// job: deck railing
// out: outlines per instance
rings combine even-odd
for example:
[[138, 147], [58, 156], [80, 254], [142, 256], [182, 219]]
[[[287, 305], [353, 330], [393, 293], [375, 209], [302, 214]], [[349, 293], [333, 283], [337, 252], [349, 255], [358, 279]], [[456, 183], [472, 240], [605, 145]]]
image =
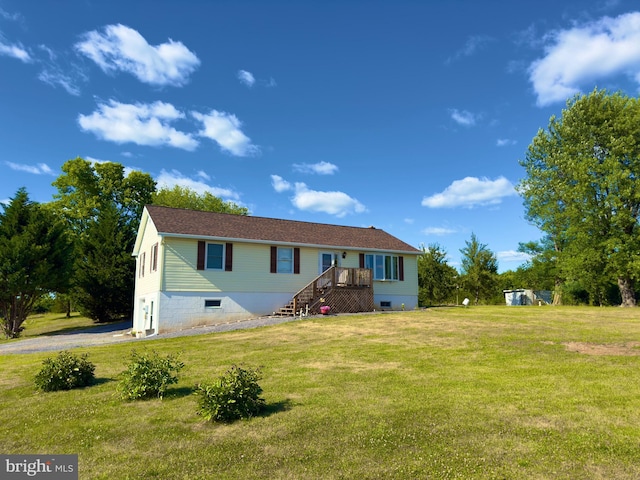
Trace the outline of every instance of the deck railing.
[[294, 312], [307, 305], [312, 309], [320, 300], [325, 295], [335, 288], [372, 288], [372, 270], [363, 268], [336, 267], [334, 266], [325, 271], [294, 295], [293, 300]]

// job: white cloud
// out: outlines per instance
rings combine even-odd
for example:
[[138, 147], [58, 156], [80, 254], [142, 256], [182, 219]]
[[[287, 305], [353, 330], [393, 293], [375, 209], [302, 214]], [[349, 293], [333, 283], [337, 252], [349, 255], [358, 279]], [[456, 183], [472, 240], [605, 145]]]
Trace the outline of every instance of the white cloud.
[[410, 218], [406, 218], [405, 217], [404, 222], [411, 225], [412, 224], [414, 224], [415, 220], [416, 219]]
[[508, 262], [525, 262], [531, 259], [530, 255], [525, 253], [512, 250], [502, 251], [496, 253], [496, 256], [499, 261]]
[[271, 175], [273, 189], [280, 193], [286, 191], [293, 190], [294, 194], [291, 198], [292, 204], [300, 210], [314, 212], [321, 212], [336, 216], [340, 218], [348, 214], [360, 213], [367, 212], [366, 207], [357, 200], [343, 192], [335, 191], [322, 192], [309, 189], [305, 183], [297, 182], [292, 186], [289, 182], [277, 175]]
[[471, 207], [477, 206], [499, 204], [504, 197], [515, 195], [517, 194], [512, 183], [502, 176], [493, 181], [486, 178], [467, 177], [463, 179], [455, 181], [442, 192], [423, 198], [422, 205], [430, 208]]
[[259, 147], [252, 144], [250, 138], [245, 135], [241, 129], [242, 124], [235, 115], [229, 113], [213, 110], [208, 114], [204, 114], [197, 112], [191, 112], [192, 116], [203, 123], [204, 127], [198, 134], [214, 141], [224, 150], [236, 156], [244, 157], [258, 154], [260, 151]]
[[366, 211], [366, 207], [357, 200], [343, 192], [335, 191], [326, 192], [310, 190], [304, 183], [296, 182], [294, 187], [295, 193], [291, 203], [299, 209], [305, 211], [320, 212], [327, 213], [341, 218], [348, 214], [358, 213], [362, 213]]
[[39, 163], [36, 165], [17, 164], [17, 163], [7, 161], [4, 163], [13, 170], [25, 172], [38, 175], [55, 175], [55, 173], [47, 164], [43, 163]]
[[171, 188], [177, 185], [188, 188], [195, 191], [200, 194], [208, 192], [215, 196], [219, 197], [226, 201], [232, 201], [237, 204], [240, 197], [239, 193], [227, 188], [213, 187], [202, 181], [183, 175], [180, 171], [173, 169], [169, 171], [162, 169], [160, 173], [155, 179], [157, 183], [157, 188]]
[[501, 147], [517, 145], [517, 141], [510, 139], [498, 139], [496, 142], [496, 146]]
[[16, 44], [7, 44], [0, 42], [0, 56], [7, 56], [18, 59], [25, 63], [28, 63], [32, 61], [32, 59], [28, 51], [23, 48], [22, 45]]
[[0, 17], [10, 21], [18, 21], [22, 18], [21, 14], [17, 13], [10, 13], [0, 7]]
[[292, 185], [281, 177], [277, 175], [271, 175], [272, 185], [275, 191], [279, 193], [286, 191], [288, 191], [292, 189]]
[[461, 111], [456, 109], [451, 109], [450, 114], [451, 118], [457, 123], [464, 126], [471, 126], [475, 125], [478, 118], [478, 116], [468, 111], [464, 110]]
[[255, 83], [255, 78], [252, 73], [245, 70], [239, 70], [237, 74], [237, 77], [240, 81], [242, 83], [248, 87], [252, 87]]
[[211, 178], [207, 173], [202, 170], [201, 170], [197, 172], [196, 176], [206, 181], [210, 181], [211, 179]]
[[91, 132], [102, 139], [119, 143], [133, 142], [139, 145], [152, 146], [161, 146], [166, 145], [190, 151], [194, 150], [198, 145], [198, 141], [190, 134], [179, 131], [169, 125], [173, 121], [186, 117], [171, 104], [158, 101], [151, 104], [124, 104], [110, 99], [109, 104], [99, 104], [98, 109], [89, 115], [78, 115], [78, 122], [82, 130]]
[[544, 106], [563, 101], [580, 92], [580, 86], [615, 75], [624, 74], [631, 76], [640, 84], [640, 12], [632, 12], [614, 18], [604, 17], [598, 20], [568, 29], [551, 32], [546, 38], [551, 39], [551, 43], [545, 47], [545, 56], [533, 62], [529, 68], [529, 77], [537, 97], [537, 105]]
[[470, 36], [465, 43], [465, 45], [452, 56], [447, 59], [445, 63], [449, 64], [455, 60], [465, 57], [471, 56], [481, 49], [493, 40], [491, 37], [484, 35], [476, 35], [474, 36]]
[[70, 94], [74, 96], [79, 96], [81, 92], [74, 78], [58, 70], [43, 69], [37, 78], [47, 84], [54, 87], [60, 86]]
[[332, 175], [338, 171], [338, 167], [330, 162], [323, 161], [313, 164], [301, 163], [303, 164], [293, 164], [294, 170], [304, 173], [308, 173], [322, 175]]
[[82, 36], [83, 40], [75, 45], [75, 49], [92, 60], [106, 73], [121, 71], [129, 73], [138, 78], [141, 82], [157, 86], [181, 86], [187, 83], [191, 74], [199, 67], [201, 60], [182, 43], [171, 40], [156, 46], [150, 45], [144, 37], [137, 31], [121, 24], [104, 26], [104, 34], [97, 31], [87, 32]]
[[456, 230], [450, 228], [444, 227], [427, 227], [422, 230], [422, 233], [426, 235], [441, 236], [449, 235], [457, 232], [456, 231]]

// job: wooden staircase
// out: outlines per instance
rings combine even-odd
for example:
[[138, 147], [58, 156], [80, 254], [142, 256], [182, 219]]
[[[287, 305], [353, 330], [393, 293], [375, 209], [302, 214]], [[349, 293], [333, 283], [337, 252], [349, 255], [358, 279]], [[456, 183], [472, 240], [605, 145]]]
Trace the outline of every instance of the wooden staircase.
[[326, 270], [293, 296], [290, 302], [273, 314], [277, 316], [294, 316], [302, 314], [319, 314], [321, 306], [326, 305], [330, 307], [330, 313], [353, 313], [374, 310], [373, 297], [372, 270], [361, 268], [349, 268], [333, 266]]

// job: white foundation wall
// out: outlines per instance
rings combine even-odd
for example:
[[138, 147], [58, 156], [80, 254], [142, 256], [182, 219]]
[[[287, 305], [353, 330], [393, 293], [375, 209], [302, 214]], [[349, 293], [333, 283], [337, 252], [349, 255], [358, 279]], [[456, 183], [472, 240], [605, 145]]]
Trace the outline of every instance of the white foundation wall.
[[391, 310], [398, 311], [403, 310], [403, 304], [404, 306], [404, 310], [414, 310], [418, 305], [418, 300], [417, 296], [411, 295], [378, 294], [374, 294], [374, 308], [377, 310]]
[[[245, 320], [271, 314], [288, 303], [291, 299], [291, 293], [257, 293], [235, 292], [160, 292], [158, 298], [161, 315], [154, 317], [157, 330], [153, 333], [164, 333], [199, 326], [218, 324], [232, 321]], [[220, 306], [205, 307], [205, 301], [219, 302]]]

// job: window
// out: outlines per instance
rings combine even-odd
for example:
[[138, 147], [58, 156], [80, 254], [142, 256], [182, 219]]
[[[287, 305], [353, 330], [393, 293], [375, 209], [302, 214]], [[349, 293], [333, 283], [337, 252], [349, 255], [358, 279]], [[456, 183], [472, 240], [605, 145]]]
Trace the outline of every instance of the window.
[[284, 247], [270, 246], [270, 273], [287, 273], [300, 274], [300, 247]]
[[277, 273], [293, 273], [293, 248], [282, 247], [278, 247], [277, 252]]
[[364, 268], [369, 268], [373, 270], [374, 280], [399, 280], [399, 257], [394, 255], [372, 254], [366, 254], [364, 260]]
[[145, 263], [146, 256], [146, 252], [141, 253], [140, 264], [139, 276], [140, 278], [144, 277]]
[[151, 271], [157, 271], [158, 249], [158, 243], [157, 243], [152, 246], [151, 251]]
[[223, 270], [229, 272], [233, 271], [233, 243], [227, 243], [223, 244], [219, 243], [208, 243], [204, 241], [197, 241], [197, 251], [196, 270], [203, 270], [207, 269], [218, 270]]
[[205, 308], [220, 308], [221, 306], [221, 299], [205, 299], [204, 304]]
[[224, 249], [224, 245], [220, 244], [208, 243], [206, 253], [206, 269], [212, 269], [221, 270], [223, 269]]
[[380, 304], [381, 308], [391, 308], [392, 304], [391, 305], [391, 301], [381, 301]]

